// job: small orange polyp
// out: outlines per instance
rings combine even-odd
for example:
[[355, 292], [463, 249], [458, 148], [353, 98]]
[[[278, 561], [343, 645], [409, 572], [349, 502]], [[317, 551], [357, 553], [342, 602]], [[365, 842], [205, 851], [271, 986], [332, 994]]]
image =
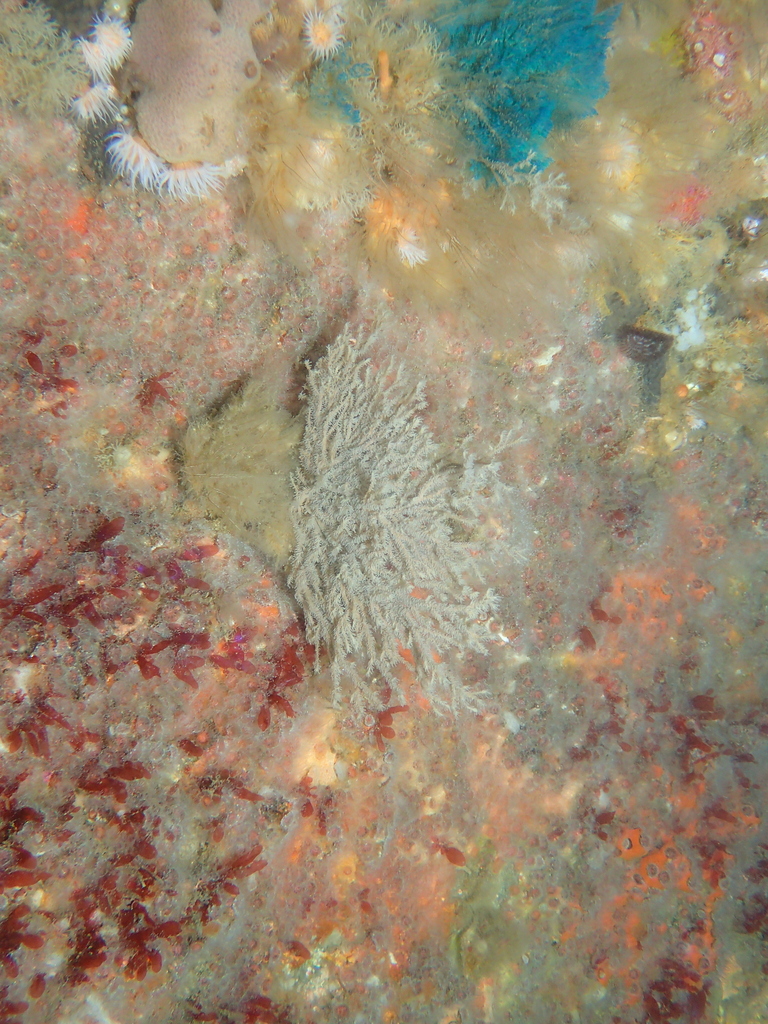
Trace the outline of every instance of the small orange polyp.
[[393, 83], [393, 78], [390, 71], [389, 55], [386, 51], [382, 50], [377, 55], [378, 72], [379, 86], [382, 97], [386, 97]]
[[641, 830], [638, 828], [625, 828], [616, 842], [617, 848], [622, 859], [634, 859], [644, 856], [649, 851], [642, 845], [641, 836]]

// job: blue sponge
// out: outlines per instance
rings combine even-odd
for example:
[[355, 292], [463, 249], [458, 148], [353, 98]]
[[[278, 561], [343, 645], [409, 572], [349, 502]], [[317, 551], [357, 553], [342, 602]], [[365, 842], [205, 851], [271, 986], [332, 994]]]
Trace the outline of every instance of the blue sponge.
[[500, 0], [476, 3], [459, 0], [446, 0], [434, 22], [462, 83], [453, 103], [455, 114], [480, 162], [514, 164], [521, 161], [533, 150], [539, 167], [548, 162], [537, 150], [552, 129], [566, 126], [571, 120], [594, 113], [594, 104], [607, 90], [604, 71], [608, 35], [620, 7], [596, 14], [594, 0]]

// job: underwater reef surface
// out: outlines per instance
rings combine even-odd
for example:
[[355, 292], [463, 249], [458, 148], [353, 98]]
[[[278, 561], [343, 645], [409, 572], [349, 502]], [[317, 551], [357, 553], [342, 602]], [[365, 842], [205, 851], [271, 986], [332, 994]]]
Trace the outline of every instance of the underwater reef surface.
[[[398, 5], [327, 0], [309, 8], [299, 0], [221, 0], [214, 11], [206, 0], [142, 0], [132, 12], [117, 0], [95, 20], [89, 36], [79, 42], [82, 70], [91, 76], [87, 88], [72, 86], [72, 110], [96, 154], [104, 143], [110, 169], [135, 188], [190, 202], [217, 193], [235, 178], [258, 237], [269, 238], [283, 254], [305, 267], [332, 221], [347, 235], [350, 268], [366, 263], [387, 287], [435, 302], [487, 311], [489, 304], [476, 282], [496, 283], [498, 266], [517, 259], [521, 290], [535, 291], [547, 270], [532, 248], [522, 261], [514, 244], [513, 213], [523, 204], [552, 231], [564, 211], [566, 185], [557, 172], [544, 173], [550, 159], [543, 146], [548, 136], [590, 113], [605, 90], [605, 56], [616, 11], [597, 15], [589, 4], [438, 4], [425, 0]], [[519, 296], [499, 292], [492, 298], [500, 317], [514, 316]], [[49, 80], [63, 74], [63, 62], [51, 59]], [[92, 159], [92, 173], [103, 175], [104, 154]]]
[[[547, 168], [506, 169], [488, 186], [424, 145], [444, 123], [448, 75], [429, 87], [438, 17], [425, 37], [401, 3], [345, 38], [368, 53], [369, 136], [315, 121], [309, 81], [325, 74], [320, 59], [256, 122], [246, 179], [232, 174], [213, 195], [188, 201], [110, 176], [100, 133], [5, 93], [0, 114], [0, 378], [4, 399], [0, 444], [0, 1014], [5, 1022], [220, 1022], [224, 1024], [497, 1024], [563, 1021], [735, 1024], [767, 1017], [764, 793], [768, 760], [765, 599], [768, 520], [768, 133], [766, 126], [768, 15], [761, 3], [671, 1], [625, 5], [613, 21], [597, 111], [546, 137]], [[333, 455], [357, 475], [338, 484], [339, 504], [323, 512], [306, 561], [334, 568], [314, 592], [323, 599], [345, 557], [362, 549], [359, 511], [386, 471], [387, 443], [396, 437], [398, 494], [418, 491], [418, 452], [440, 450], [438, 484], [451, 484], [434, 529], [467, 555], [453, 566], [468, 588], [497, 595], [481, 648], [458, 652], [456, 685], [482, 697], [479, 709], [439, 707], [402, 628], [391, 683], [352, 658], [336, 686], [327, 634], [310, 635], [285, 567], [291, 545], [261, 549], [249, 519], [208, 509], [190, 489], [183, 456], [191, 424], [215, 424], [249, 394], [263, 396], [295, 451], [306, 410], [326, 391], [322, 376], [339, 338], [371, 339], [375, 394], [394, 386], [397, 407], [331, 400], [311, 435], [309, 472]], [[445, 526], [456, 484], [466, 467], [487, 471], [478, 501]], [[409, 552], [380, 568], [403, 600]], [[73, 47], [40, 28], [40, 39], [60, 55], [72, 90]], [[269, 525], [288, 531], [293, 489], [284, 487]], [[292, 16], [284, 28], [301, 63], [304, 21]], [[263, 477], [286, 470], [267, 435]], [[364, 186], [351, 206], [334, 189], [351, 175]], [[421, 621], [429, 596], [415, 583], [406, 596]], [[372, 463], [343, 448], [347, 440], [384, 454]], [[417, 412], [398, 386], [422, 381]], [[371, 9], [348, 4], [345, 25], [355, 27]], [[272, 242], [261, 213], [282, 211]], [[265, 170], [273, 190], [254, 213]], [[384, 154], [360, 171], [352, 156]], [[255, 472], [244, 493], [268, 490]], [[360, 625], [376, 631], [373, 601]]]

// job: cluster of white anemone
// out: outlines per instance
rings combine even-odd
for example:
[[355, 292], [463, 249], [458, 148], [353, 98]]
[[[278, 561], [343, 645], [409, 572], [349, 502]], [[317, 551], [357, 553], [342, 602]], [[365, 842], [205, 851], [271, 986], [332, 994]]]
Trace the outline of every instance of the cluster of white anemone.
[[[245, 160], [236, 157], [222, 164], [195, 162], [172, 164], [162, 159], [131, 126], [112, 78], [129, 54], [132, 43], [129, 22], [120, 15], [106, 13], [95, 17], [89, 39], [80, 40], [81, 53], [91, 75], [91, 85], [72, 102], [72, 110], [81, 122], [115, 121], [119, 124], [108, 136], [106, 151], [113, 169], [133, 186], [185, 200], [203, 198], [221, 190], [225, 179], [240, 172], [245, 164]], [[313, 60], [323, 60], [335, 54], [343, 43], [344, 18], [339, 3], [333, 0], [327, 9], [313, 8], [305, 13], [303, 29], [303, 40]]]
[[112, 120], [118, 115], [120, 107], [119, 96], [111, 80], [112, 74], [123, 62], [131, 49], [131, 36], [128, 24], [122, 19], [107, 15], [96, 17], [93, 24], [90, 39], [80, 41], [81, 52], [92, 79], [90, 87], [72, 101], [72, 108], [77, 117], [83, 122]]
[[342, 8], [340, 3], [333, 3], [326, 9], [315, 8], [310, 9], [305, 13], [302, 34], [304, 42], [313, 60], [323, 60], [335, 54], [340, 48], [344, 41], [344, 28], [345, 20]]
[[114, 170], [134, 187], [140, 187], [161, 194], [167, 194], [179, 199], [203, 198], [221, 190], [225, 178], [240, 172], [245, 164], [237, 158], [220, 165], [201, 162], [170, 164], [162, 160], [146, 143], [138, 133], [122, 127], [111, 133], [107, 142], [106, 150]]

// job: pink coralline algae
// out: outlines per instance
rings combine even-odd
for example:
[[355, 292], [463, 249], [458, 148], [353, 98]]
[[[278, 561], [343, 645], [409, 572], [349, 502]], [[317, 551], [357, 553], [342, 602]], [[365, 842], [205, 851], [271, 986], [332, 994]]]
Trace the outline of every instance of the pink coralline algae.
[[733, 72], [735, 63], [740, 53], [741, 43], [737, 29], [725, 21], [714, 5], [706, 0], [701, 0], [694, 8], [691, 16], [684, 26], [683, 35], [690, 61], [696, 71], [708, 71], [718, 79], [727, 79]]

